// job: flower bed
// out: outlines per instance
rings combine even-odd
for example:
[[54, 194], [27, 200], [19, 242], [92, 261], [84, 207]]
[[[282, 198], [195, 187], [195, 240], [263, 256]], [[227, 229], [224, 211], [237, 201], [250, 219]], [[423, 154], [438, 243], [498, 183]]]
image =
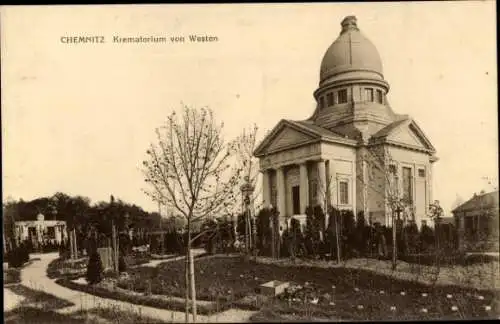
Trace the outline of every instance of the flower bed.
[[[206, 258], [195, 263], [195, 273], [198, 298], [202, 300], [213, 300], [218, 298], [236, 307], [251, 310], [271, 311], [278, 314], [300, 318], [313, 318], [361, 320], [406, 319], [432, 319], [489, 318], [496, 310], [486, 311], [484, 306], [491, 305], [492, 309], [496, 309], [493, 292], [462, 288], [454, 286], [437, 286], [433, 288], [420, 283], [400, 280], [370, 271], [341, 267], [290, 266], [249, 262], [243, 262], [240, 258], [218, 256], [211, 258]], [[129, 280], [117, 283], [120, 287], [138, 292], [147, 291], [150, 284], [153, 294], [161, 294], [184, 297], [184, 260], [162, 264], [155, 268], [142, 268], [131, 271]], [[256, 293], [260, 284], [277, 279], [294, 283], [288, 293], [276, 298], [266, 299]], [[447, 294], [452, 294], [454, 299], [447, 298]], [[426, 308], [428, 312], [422, 313], [421, 308]], [[483, 296], [482, 301], [474, 296]], [[421, 293], [427, 293], [427, 297], [422, 297]], [[453, 305], [458, 310], [452, 310]], [[392, 306], [396, 311], [390, 311]], [[399, 294], [404, 291], [404, 295]]]
[[[88, 293], [96, 296], [113, 299], [140, 305], [177, 311], [185, 311], [185, 300], [180, 298], [171, 297], [163, 295], [149, 295], [115, 287], [110, 281], [104, 280], [102, 283], [95, 285], [80, 284], [66, 278], [56, 279], [56, 283], [67, 288]], [[215, 303], [199, 302], [197, 305], [197, 312], [201, 315], [212, 315], [216, 313], [230, 308], [231, 305], [224, 303]]]
[[58, 258], [50, 262], [47, 269], [47, 276], [52, 279], [57, 278], [62, 276], [64, 277], [73, 278], [83, 276], [85, 275], [88, 261], [87, 257], [75, 260]]
[[[266, 264], [251, 261], [245, 262], [239, 257], [213, 256], [195, 261], [195, 272], [197, 295], [200, 314], [208, 314], [234, 307], [250, 310], [261, 310], [256, 319], [268, 316], [267, 320], [327, 319], [332, 320], [420, 320], [477, 318], [493, 318], [499, 311], [498, 294], [491, 290], [481, 290], [447, 285], [431, 286], [413, 281], [395, 279], [391, 276], [357, 268], [318, 266], [295, 266], [277, 265], [270, 262]], [[185, 259], [162, 263], [156, 267], [140, 267], [129, 270], [129, 278], [118, 279], [115, 287], [90, 286], [64, 282], [69, 288], [81, 290], [104, 297], [113, 298], [142, 305], [184, 311], [184, 275]], [[275, 298], [262, 296], [258, 293], [260, 285], [271, 280], [289, 281], [291, 285], [285, 293]]]

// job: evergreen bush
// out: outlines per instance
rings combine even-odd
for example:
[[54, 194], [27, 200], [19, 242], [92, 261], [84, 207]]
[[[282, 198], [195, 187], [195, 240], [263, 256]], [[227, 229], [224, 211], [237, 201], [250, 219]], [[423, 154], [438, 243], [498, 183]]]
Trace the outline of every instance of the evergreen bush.
[[261, 254], [267, 256], [271, 256], [271, 221], [272, 211], [268, 208], [264, 208], [259, 211], [256, 218], [257, 224], [256, 223], [257, 235], [257, 247]]
[[101, 282], [103, 278], [103, 266], [102, 261], [99, 254], [95, 252], [90, 255], [89, 260], [87, 266], [86, 279], [88, 283], [92, 285]]
[[123, 254], [120, 254], [119, 257], [118, 268], [120, 273], [122, 272], [126, 272], [128, 267], [127, 266], [125, 258]]

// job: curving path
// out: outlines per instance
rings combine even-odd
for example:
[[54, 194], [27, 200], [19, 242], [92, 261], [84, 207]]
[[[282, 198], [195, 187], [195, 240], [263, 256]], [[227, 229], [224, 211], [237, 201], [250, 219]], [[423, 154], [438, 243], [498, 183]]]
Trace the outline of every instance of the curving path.
[[[36, 261], [21, 270], [21, 284], [27, 287], [49, 293], [61, 299], [74, 303], [74, 306], [63, 308], [55, 311], [62, 313], [71, 313], [76, 311], [90, 309], [100, 307], [118, 308], [139, 313], [144, 316], [168, 322], [185, 322], [185, 314], [181, 312], [166, 310], [145, 306], [141, 306], [121, 301], [99, 297], [82, 292], [72, 290], [56, 284], [54, 279], [48, 278], [46, 270], [50, 262], [59, 257], [58, 253], [51, 253], [35, 255], [41, 260]], [[201, 323], [234, 322], [249, 322], [249, 318], [256, 312], [236, 309], [231, 309], [212, 316], [197, 315], [197, 322]], [[163, 261], [167, 262], [175, 259]]]

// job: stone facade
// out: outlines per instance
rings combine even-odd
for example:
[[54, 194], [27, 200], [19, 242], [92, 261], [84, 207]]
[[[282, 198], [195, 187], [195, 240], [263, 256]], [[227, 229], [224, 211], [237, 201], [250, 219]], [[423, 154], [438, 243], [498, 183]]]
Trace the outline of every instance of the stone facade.
[[374, 45], [359, 31], [355, 17], [350, 16], [343, 19], [341, 33], [328, 49], [321, 64], [319, 88], [313, 93], [318, 104], [311, 118], [300, 121], [282, 119], [253, 152], [258, 157], [263, 178], [263, 206], [274, 206], [278, 209], [283, 223], [292, 216], [304, 222], [306, 206], [321, 205], [324, 209], [328, 204], [341, 209], [350, 209], [356, 213], [364, 211], [370, 221], [390, 225], [391, 213], [388, 201], [391, 197], [407, 197], [409, 202], [402, 213], [420, 225], [422, 220], [426, 220], [428, 207], [432, 199], [432, 165], [436, 160], [434, 148], [417, 124], [409, 116], [396, 114], [390, 106], [386, 97], [390, 85], [384, 80], [380, 57]]

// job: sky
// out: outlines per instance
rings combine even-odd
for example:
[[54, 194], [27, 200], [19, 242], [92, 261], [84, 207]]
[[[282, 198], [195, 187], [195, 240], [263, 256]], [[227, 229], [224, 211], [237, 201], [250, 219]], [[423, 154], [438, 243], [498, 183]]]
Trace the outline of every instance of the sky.
[[[320, 63], [325, 51], [340, 33], [340, 22], [346, 15], [356, 15], [361, 32], [373, 42], [381, 55], [385, 78], [390, 84], [389, 99], [394, 112], [411, 115], [436, 148], [439, 160], [434, 166], [433, 195], [448, 212], [458, 197], [465, 200], [481, 190], [491, 191], [498, 182], [498, 163], [496, 33], [495, 1], [453, 2], [294, 4], [139, 5], [13, 7], [1, 7], [2, 91], [2, 197], [28, 200], [62, 191], [69, 194], [88, 196], [93, 202], [108, 200], [111, 195], [154, 212], [157, 207], [142, 191], [145, 187], [141, 166], [150, 143], [155, 140], [155, 128], [161, 126], [168, 115], [182, 103], [197, 107], [208, 106], [224, 124], [225, 135], [229, 140], [254, 123], [258, 124], [260, 140], [281, 118], [301, 120], [310, 117], [315, 107], [313, 92], [318, 87]], [[113, 37], [162, 36], [183, 36], [208, 35], [218, 37], [218, 42], [192, 43], [119, 44], [111, 42]], [[106, 44], [64, 44], [60, 39], [67, 36], [105, 36]]]

